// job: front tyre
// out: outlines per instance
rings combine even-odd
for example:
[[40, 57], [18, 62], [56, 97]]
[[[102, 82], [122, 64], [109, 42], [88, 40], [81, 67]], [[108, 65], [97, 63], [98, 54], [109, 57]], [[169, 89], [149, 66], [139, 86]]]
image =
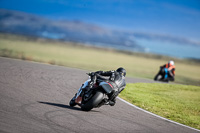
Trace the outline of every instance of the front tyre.
[[163, 77], [162, 75], [156, 75], [154, 79], [156, 81], [162, 81]]
[[103, 93], [99, 91], [97, 91], [95, 95], [84, 104], [81, 105], [81, 110], [85, 111], [89, 111], [93, 108], [97, 106], [103, 99]]
[[72, 108], [73, 107], [77, 104], [75, 102], [75, 98], [74, 97], [70, 100], [69, 104]]

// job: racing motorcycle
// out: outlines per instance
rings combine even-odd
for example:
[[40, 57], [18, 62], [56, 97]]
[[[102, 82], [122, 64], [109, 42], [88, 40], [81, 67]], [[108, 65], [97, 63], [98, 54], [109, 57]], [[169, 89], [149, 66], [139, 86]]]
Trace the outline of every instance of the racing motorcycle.
[[160, 72], [154, 77], [155, 82], [156, 81], [169, 82], [169, 78], [168, 80], [170, 73], [172, 73], [170, 70], [169, 72], [167, 68], [160, 68]]
[[96, 83], [93, 84], [92, 87], [89, 87], [91, 83], [91, 76], [92, 75], [88, 74], [89, 75], [89, 79], [80, 87], [78, 91], [68, 104], [72, 107], [76, 105], [79, 105], [83, 111], [90, 111], [91, 109], [100, 107], [103, 105], [109, 105], [109, 100], [114, 98], [118, 93], [119, 92], [116, 86], [116, 82], [117, 81], [113, 82], [108, 79], [98, 78], [96, 79]]

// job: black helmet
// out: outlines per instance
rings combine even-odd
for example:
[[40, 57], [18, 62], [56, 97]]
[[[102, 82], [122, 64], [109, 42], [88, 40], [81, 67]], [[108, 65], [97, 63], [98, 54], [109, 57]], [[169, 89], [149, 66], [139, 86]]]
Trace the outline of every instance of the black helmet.
[[121, 67], [116, 70], [116, 71], [120, 73], [125, 77], [126, 75], [126, 70], [123, 68]]

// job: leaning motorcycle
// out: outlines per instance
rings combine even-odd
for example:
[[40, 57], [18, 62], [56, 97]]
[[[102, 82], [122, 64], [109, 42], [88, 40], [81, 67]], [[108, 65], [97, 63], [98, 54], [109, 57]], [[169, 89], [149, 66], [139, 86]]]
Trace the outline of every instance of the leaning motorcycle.
[[76, 105], [79, 105], [83, 111], [89, 111], [94, 108], [100, 107], [103, 105], [108, 105], [108, 100], [110, 95], [112, 94], [112, 96], [115, 96], [115, 94], [113, 95], [113, 92], [118, 92], [118, 90], [115, 90], [115, 83], [110, 81], [107, 79], [98, 79], [97, 77], [96, 83], [93, 84], [92, 87], [89, 87], [89, 86], [91, 82], [91, 76], [92, 75], [88, 74], [89, 75], [89, 79], [80, 87], [78, 91], [68, 104], [72, 107]]
[[170, 73], [173, 73], [166, 68], [162, 68], [161, 66], [159, 73], [154, 77], [155, 82], [156, 81], [169, 82], [169, 78], [168, 80]]

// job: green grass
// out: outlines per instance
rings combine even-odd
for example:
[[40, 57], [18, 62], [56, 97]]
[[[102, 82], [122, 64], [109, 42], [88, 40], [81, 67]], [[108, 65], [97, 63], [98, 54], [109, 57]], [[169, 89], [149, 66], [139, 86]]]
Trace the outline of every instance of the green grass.
[[146, 83], [137, 83], [133, 84], [127, 84], [126, 89], [120, 93], [120, 97], [139, 107], [164, 117], [175, 121], [195, 128], [200, 129], [200, 87], [198, 86], [171, 84]]
[[[159, 70], [159, 66], [166, 63], [171, 58], [167, 57], [149, 54], [145, 54], [125, 52], [120, 52], [112, 50], [100, 49], [84, 46], [76, 43], [66, 42], [58, 42], [50, 40], [46, 40], [34, 38], [28, 38], [19, 36], [0, 34], [0, 56], [6, 57], [17, 58], [34, 61], [43, 62], [71, 67], [75, 67], [92, 71], [101, 70], [112, 70], [117, 68], [121, 66], [127, 69], [127, 76], [131, 77], [135, 77], [148, 78], [153, 79], [155, 75]], [[176, 66], [176, 73], [175, 82], [178, 83], [187, 84], [200, 85], [200, 63], [196, 63], [196, 62], [178, 59], [174, 59]]]

